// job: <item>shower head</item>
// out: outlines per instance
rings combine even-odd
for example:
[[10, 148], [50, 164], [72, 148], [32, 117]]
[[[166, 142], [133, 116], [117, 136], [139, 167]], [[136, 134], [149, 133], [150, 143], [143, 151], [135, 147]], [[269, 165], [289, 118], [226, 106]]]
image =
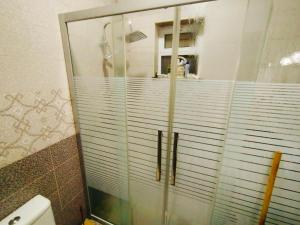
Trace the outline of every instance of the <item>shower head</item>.
[[148, 37], [142, 32], [140, 31], [134, 31], [126, 35], [125, 40], [126, 38], [126, 42], [130, 43], [145, 39], [146, 38]]
[[128, 22], [130, 30], [130, 33], [125, 36], [125, 39], [127, 43], [131, 43], [142, 40], [146, 38], [147, 38], [147, 34], [146, 36], [143, 32], [139, 31], [133, 31], [132, 24], [131, 20], [128, 21]]

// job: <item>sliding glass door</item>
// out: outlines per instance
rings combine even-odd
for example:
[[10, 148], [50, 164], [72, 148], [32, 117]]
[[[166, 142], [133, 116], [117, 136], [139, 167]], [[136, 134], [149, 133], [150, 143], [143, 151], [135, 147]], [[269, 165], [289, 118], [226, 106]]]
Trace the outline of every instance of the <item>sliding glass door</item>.
[[171, 25], [171, 35], [174, 16], [174, 7], [169, 8], [124, 14], [125, 34], [127, 40], [125, 44], [126, 64], [127, 100], [126, 99], [127, 116], [128, 156], [129, 186], [129, 192], [132, 214], [132, 224], [137, 225], [150, 225], [163, 223], [163, 210], [164, 188], [166, 180], [166, 148], [167, 138], [169, 105], [168, 101], [169, 93], [169, 81], [168, 77], [160, 79], [156, 78], [157, 71], [156, 52], [156, 47], [158, 43], [157, 28], [159, 22], [163, 21]]
[[[126, 11], [131, 5], [116, 6], [112, 9], [95, 10], [70, 14], [67, 26], [71, 65], [71, 87], [75, 118], [82, 148], [91, 215], [105, 224], [126, 225], [194, 225], [225, 224], [257, 224], [270, 153], [266, 148], [286, 146], [290, 155], [298, 147], [296, 139], [298, 129], [290, 122], [297, 119], [297, 108], [288, 100], [294, 97], [292, 93], [298, 93], [298, 85], [258, 85], [254, 83], [260, 67], [272, 7], [271, 0], [258, 1], [252, 0], [179, 1], [175, 7], [167, 7], [173, 3], [166, 0], [169, 4], [145, 2], [145, 10], [139, 4]], [[293, 111], [292, 115], [279, 112], [282, 118], [274, 111], [284, 104]], [[271, 221], [278, 219], [280, 209], [274, 208]], [[280, 133], [285, 137], [276, 134], [279, 139], [271, 143], [272, 134], [265, 132]], [[297, 196], [295, 187], [288, 187], [290, 197]], [[277, 198], [287, 190], [277, 189]], [[286, 126], [292, 126], [292, 130], [288, 132]], [[255, 121], [257, 115], [263, 119]], [[275, 114], [268, 118], [268, 113]], [[286, 188], [281, 182], [281, 187]]]
[[126, 96], [125, 62], [124, 53], [124, 28], [123, 16], [114, 16], [73, 22], [68, 23], [68, 30], [73, 69], [73, 83], [74, 87], [73, 91], [75, 104], [77, 111], [77, 121], [80, 134], [81, 146], [83, 154], [87, 189], [89, 200], [91, 214], [113, 224], [130, 224], [130, 213], [128, 189], [128, 162], [127, 139]]
[[247, 14], [241, 48], [240, 64], [232, 97], [226, 139], [224, 147], [223, 159], [221, 163], [212, 221], [214, 225], [223, 224], [242, 224], [247, 225], [260, 224], [262, 207], [271, 166], [275, 152], [281, 152], [282, 156], [274, 187], [270, 204], [264, 224], [284, 224], [291, 225], [300, 223], [299, 161], [300, 157], [300, 125], [299, 121], [300, 117], [299, 102], [300, 98], [299, 59], [299, 45], [291, 44], [300, 39], [297, 34], [300, 30], [300, 26], [291, 26], [296, 19], [296, 15], [300, 12], [300, 2], [293, 1], [287, 5], [285, 0], [271, 1], [264, 1], [250, 1]]
[[[166, 183], [166, 151], [169, 111], [169, 77], [157, 79], [157, 61], [155, 60], [158, 42], [157, 30], [159, 26], [168, 26], [171, 36], [175, 7], [170, 7], [163, 9], [159, 9], [106, 17], [69, 22], [67, 28], [72, 62], [73, 98], [76, 109], [78, 128], [80, 135], [89, 199], [90, 211], [93, 217], [103, 222], [117, 225], [136, 224], [145, 225], [162, 224], [165, 217], [163, 206]], [[172, 50], [170, 47], [168, 56], [171, 57]]]
[[[270, 165], [271, 147], [267, 159], [252, 158], [250, 150], [258, 148], [260, 140], [271, 145], [272, 133], [256, 130], [251, 125], [258, 124], [253, 115], [266, 116], [267, 111], [261, 111], [265, 106], [270, 111], [268, 104], [275, 111], [275, 103], [284, 101], [275, 99], [281, 86], [257, 85], [251, 83], [257, 75], [268, 29], [269, 21], [272, 11], [272, 1], [267, 0], [263, 1], [224, 1], [220, 0], [211, 2], [181, 6], [180, 29], [180, 36], [178, 46], [178, 59], [176, 73], [176, 93], [174, 93], [175, 104], [170, 168], [171, 174], [168, 191], [167, 205], [168, 225], [245, 224], [258, 224], [258, 217], [261, 207], [264, 187], [257, 184], [263, 184], [267, 178], [268, 169], [265, 165]], [[272, 219], [277, 218], [278, 211], [272, 209]], [[278, 139], [276, 146], [284, 145], [285, 141]], [[266, 117], [263, 123], [270, 125]], [[288, 143], [289, 148], [297, 144]], [[264, 160], [264, 166], [260, 164]]]
[[169, 225], [181, 225], [185, 224], [194, 225], [206, 225], [210, 224], [218, 181], [220, 164], [227, 132], [227, 119], [229, 114], [232, 91], [235, 83], [236, 67], [239, 60], [240, 39], [242, 35], [247, 7], [247, 1], [223, 1], [218, 1], [181, 6], [181, 14], [180, 37], [178, 55], [178, 62], [176, 74], [176, 87], [173, 136], [172, 140], [171, 179], [169, 190], [168, 210], [169, 214]]

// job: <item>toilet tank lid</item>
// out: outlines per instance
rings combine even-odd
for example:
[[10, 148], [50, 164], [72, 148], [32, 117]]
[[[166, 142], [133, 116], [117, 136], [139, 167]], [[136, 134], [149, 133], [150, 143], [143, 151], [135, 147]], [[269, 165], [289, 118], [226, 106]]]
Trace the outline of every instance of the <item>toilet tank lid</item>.
[[22, 206], [13, 212], [5, 218], [0, 222], [0, 225], [8, 225], [10, 220], [11, 220], [17, 217], [20, 217], [19, 221], [15, 224], [20, 225], [30, 225], [43, 215], [44, 212], [49, 208], [51, 204], [49, 200], [41, 195], [37, 195]]

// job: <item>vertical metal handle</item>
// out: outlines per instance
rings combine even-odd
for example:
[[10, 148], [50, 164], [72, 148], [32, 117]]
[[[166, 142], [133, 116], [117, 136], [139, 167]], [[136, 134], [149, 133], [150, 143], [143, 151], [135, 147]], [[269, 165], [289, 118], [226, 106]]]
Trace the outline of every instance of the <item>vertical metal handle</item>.
[[173, 151], [173, 155], [172, 168], [171, 185], [175, 185], [176, 175], [177, 158], [177, 147], [179, 134], [176, 132], [174, 132], [174, 136]]
[[156, 177], [156, 181], [160, 181], [161, 179], [161, 164], [162, 148], [162, 134], [163, 134], [161, 130], [158, 130], [158, 134], [157, 147], [157, 162]]

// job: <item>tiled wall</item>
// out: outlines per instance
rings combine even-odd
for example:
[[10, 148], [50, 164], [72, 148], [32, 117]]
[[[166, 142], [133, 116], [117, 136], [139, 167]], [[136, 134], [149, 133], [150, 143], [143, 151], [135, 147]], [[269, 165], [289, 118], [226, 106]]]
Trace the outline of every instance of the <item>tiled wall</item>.
[[79, 159], [79, 152], [77, 148], [65, 66], [58, 19], [58, 13], [94, 7], [108, 4], [111, 0], [80, 0], [76, 1], [66, 0], [34, 0], [30, 1], [20, 0], [1, 0], [0, 5], [0, 105], [0, 220], [34, 196], [40, 194], [50, 199], [53, 207], [57, 224], [68, 225], [80, 224], [79, 205], [85, 206], [81, 173]]
[[80, 163], [76, 136], [74, 135], [31, 155], [0, 169], [0, 220], [33, 197], [38, 194], [40, 194], [50, 199], [55, 217], [56, 223], [62, 225], [79, 225], [81, 220], [79, 207], [82, 206], [86, 213], [85, 197], [84, 192], [83, 181], [80, 168]]
[[110, 3], [110, 0], [80, 0], [76, 1], [64, 0], [34, 0], [29, 2], [22, 0], [1, 0], [0, 5], [0, 81], [0, 168], [21, 159], [63, 139], [75, 134], [74, 126], [70, 124], [73, 120], [69, 96], [69, 91], [63, 53], [58, 16], [59, 13], [95, 7]]
[[0, 108], [0, 168], [3, 168], [13, 162], [35, 153], [44, 148], [50, 145], [68, 137], [75, 133], [72, 115], [72, 111], [69, 96], [64, 93], [63, 94], [61, 89], [54, 89], [50, 91], [44, 91], [24, 93], [4, 94]]

